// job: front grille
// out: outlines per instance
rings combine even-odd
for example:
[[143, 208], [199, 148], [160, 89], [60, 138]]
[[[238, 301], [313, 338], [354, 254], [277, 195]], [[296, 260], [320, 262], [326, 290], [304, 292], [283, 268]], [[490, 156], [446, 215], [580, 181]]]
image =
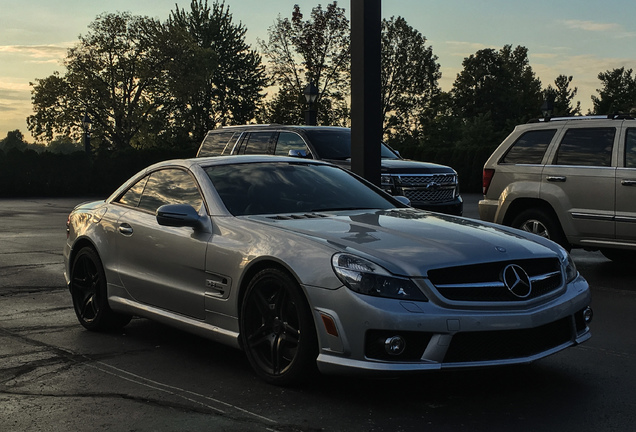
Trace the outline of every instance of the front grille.
[[456, 176], [453, 174], [437, 174], [433, 175], [423, 174], [421, 175], [397, 175], [398, 184], [402, 186], [425, 186], [430, 183], [437, 183], [441, 185], [456, 185]]
[[436, 190], [416, 189], [407, 189], [403, 190], [402, 195], [407, 197], [412, 203], [418, 202], [439, 203], [451, 201], [455, 198], [455, 189], [453, 188], [451, 189], [440, 189]]
[[529, 329], [458, 333], [454, 335], [444, 360], [445, 363], [475, 362], [523, 358], [544, 352], [572, 340], [572, 321], [570, 316], [557, 321], [535, 328]]
[[[471, 302], [497, 302], [528, 301], [557, 291], [563, 284], [559, 258], [544, 258], [513, 261], [507, 261], [461, 266], [430, 270], [427, 275], [442, 297], [452, 301]], [[531, 282], [531, 289], [530, 294], [522, 298], [513, 294], [503, 282], [502, 274], [504, 269], [511, 264], [515, 264], [521, 267], [527, 274]]]
[[424, 203], [435, 204], [448, 202], [453, 200], [457, 194], [456, 192], [457, 186], [457, 177], [453, 174], [422, 174], [418, 175], [414, 174], [406, 175], [393, 174], [394, 182], [397, 189], [395, 194], [404, 196], [414, 203]]

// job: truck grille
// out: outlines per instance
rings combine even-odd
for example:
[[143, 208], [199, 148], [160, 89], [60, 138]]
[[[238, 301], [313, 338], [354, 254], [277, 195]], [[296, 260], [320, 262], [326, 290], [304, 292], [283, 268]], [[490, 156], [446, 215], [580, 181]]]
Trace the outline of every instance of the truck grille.
[[427, 174], [423, 174], [421, 175], [396, 175], [399, 185], [406, 187], [411, 186], [425, 186], [432, 182], [437, 183], [441, 185], [456, 185], [456, 176], [453, 174], [437, 174], [433, 175]]
[[432, 190], [431, 191], [427, 190], [409, 189], [403, 190], [403, 196], [405, 196], [412, 202], [419, 202], [440, 203], [454, 200], [455, 194], [455, 188], [453, 187], [452, 189]]
[[397, 194], [405, 196], [413, 203], [427, 202], [432, 204], [448, 202], [453, 200], [457, 194], [457, 179], [455, 174], [426, 174], [416, 175], [412, 174], [410, 175], [393, 175], [397, 189]]
[[[429, 279], [439, 292], [441, 296], [451, 301], [466, 302], [515, 302], [531, 300], [554, 292], [563, 286], [562, 274], [558, 258], [545, 258], [514, 261], [507, 261], [452, 267], [432, 270], [428, 272]], [[522, 297], [515, 295], [504, 282], [503, 274], [505, 269], [511, 265], [515, 265], [521, 268], [528, 276], [530, 283], [530, 291], [527, 296]]]

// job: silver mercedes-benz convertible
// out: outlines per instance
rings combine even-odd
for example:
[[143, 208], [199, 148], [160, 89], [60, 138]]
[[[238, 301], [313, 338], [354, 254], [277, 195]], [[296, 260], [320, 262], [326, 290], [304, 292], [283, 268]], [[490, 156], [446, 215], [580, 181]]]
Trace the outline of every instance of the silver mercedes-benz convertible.
[[78, 319], [84, 327], [95, 332], [123, 328], [133, 315], [153, 319], [244, 350], [256, 374], [269, 382], [282, 385], [298, 383], [316, 373], [398, 373], [430, 370], [528, 363], [589, 339], [590, 289], [565, 250], [549, 240], [511, 228], [414, 209], [347, 171], [323, 162], [268, 156], [234, 156], [169, 161], [152, 165], [131, 178], [106, 200], [79, 205], [68, 217], [65, 252], [65, 275]]

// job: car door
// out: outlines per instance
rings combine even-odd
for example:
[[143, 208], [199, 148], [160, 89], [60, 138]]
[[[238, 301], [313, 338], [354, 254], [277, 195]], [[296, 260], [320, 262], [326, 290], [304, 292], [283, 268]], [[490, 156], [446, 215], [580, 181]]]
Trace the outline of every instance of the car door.
[[185, 170], [172, 168], [155, 171], [137, 183], [144, 183], [143, 192], [139, 193], [142, 188], [135, 184], [115, 202], [130, 210], [122, 212], [116, 223], [115, 231], [117, 271], [123, 286], [136, 301], [155, 307], [200, 319], [204, 319], [205, 265], [205, 255], [210, 234], [187, 227], [168, 227], [159, 225], [155, 215], [156, 209], [165, 204], [190, 204], [201, 213], [205, 212], [204, 202], [192, 175]]
[[621, 143], [622, 152], [619, 152], [619, 166], [616, 177], [616, 237], [618, 241], [624, 240], [632, 242], [636, 240], [636, 128], [627, 128]]
[[612, 239], [615, 235], [614, 217], [615, 207], [615, 187], [616, 169], [613, 165], [613, 150], [617, 127], [585, 127], [577, 125], [565, 129], [552, 162], [544, 167], [540, 195], [554, 206], [558, 214], [565, 218], [561, 222], [566, 233], [572, 240], [585, 242], [591, 239]]

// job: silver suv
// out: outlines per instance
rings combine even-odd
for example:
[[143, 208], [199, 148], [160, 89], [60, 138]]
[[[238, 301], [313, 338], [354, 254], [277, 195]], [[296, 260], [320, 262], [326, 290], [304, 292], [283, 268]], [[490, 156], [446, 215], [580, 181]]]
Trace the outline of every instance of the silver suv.
[[484, 166], [483, 177], [483, 189], [484, 199], [479, 202], [479, 214], [481, 219], [522, 229], [547, 237], [568, 248], [582, 248], [601, 251], [606, 257], [616, 261], [636, 262], [636, 120], [626, 117], [610, 116], [606, 117], [575, 117], [548, 119], [518, 126], [514, 130], [493, 153]]
[[[349, 169], [351, 165], [351, 132], [349, 128], [325, 126], [291, 126], [274, 124], [272, 125], [251, 125], [222, 127], [208, 132], [199, 149], [197, 157], [250, 154], [270, 154], [323, 160]], [[444, 213], [461, 216], [463, 212], [463, 201], [460, 195], [457, 173], [451, 167], [435, 164], [402, 159], [399, 154], [381, 143], [381, 187], [392, 195], [407, 197], [413, 207]]]

